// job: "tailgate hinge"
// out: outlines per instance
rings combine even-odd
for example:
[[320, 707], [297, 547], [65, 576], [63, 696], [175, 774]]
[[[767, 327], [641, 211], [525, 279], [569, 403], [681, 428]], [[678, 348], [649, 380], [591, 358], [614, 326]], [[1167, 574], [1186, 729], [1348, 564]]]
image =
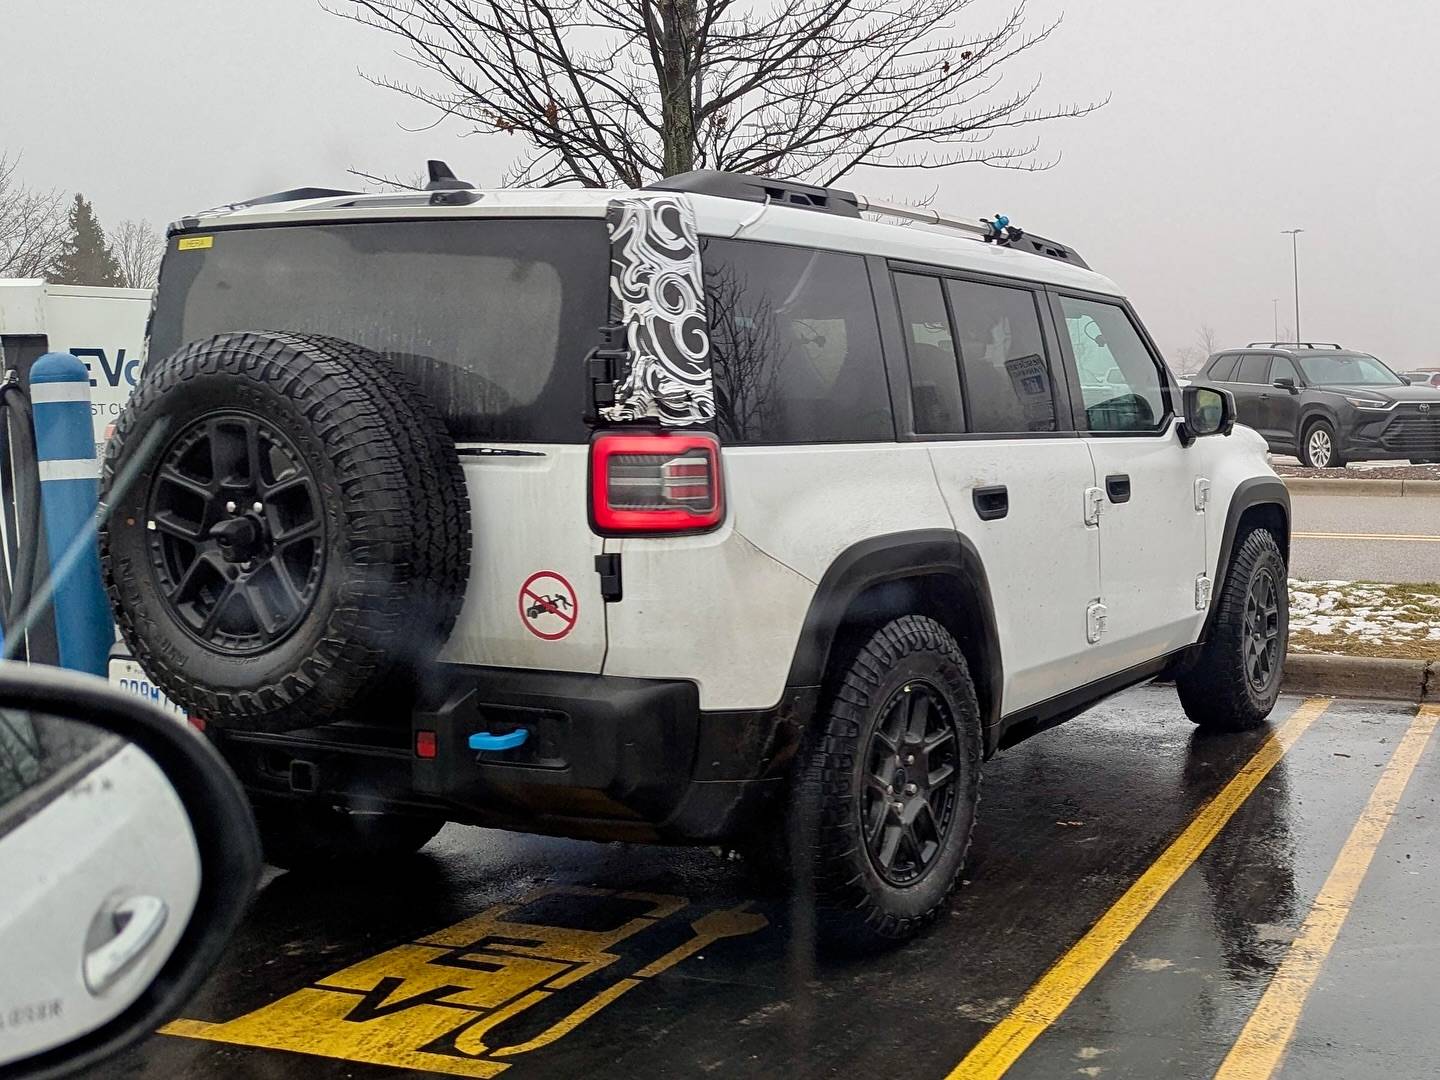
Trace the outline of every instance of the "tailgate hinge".
[[1086, 630], [1087, 642], [1092, 644], [1097, 643], [1106, 630], [1107, 616], [1107, 607], [1098, 600], [1090, 603], [1086, 610]]
[[615, 405], [617, 398], [617, 388], [630, 375], [631, 357], [624, 345], [625, 326], [612, 323], [598, 328], [604, 342], [590, 351], [585, 358], [586, 374], [591, 386], [592, 415], [587, 418], [590, 422], [598, 421], [601, 410]]
[[1095, 526], [1099, 525], [1104, 496], [1102, 490], [1098, 487], [1089, 487], [1085, 489], [1084, 518], [1086, 526]]
[[618, 602], [623, 599], [623, 584], [621, 555], [617, 553], [608, 553], [595, 556], [595, 569], [600, 578], [601, 595], [605, 602], [610, 603]]
[[1210, 494], [1210, 482], [1207, 478], [1197, 477], [1194, 482], [1194, 507], [1197, 512], [1204, 512], [1208, 509]]
[[1196, 577], [1194, 601], [1196, 611], [1204, 611], [1209, 607], [1212, 589], [1212, 581], [1204, 572]]

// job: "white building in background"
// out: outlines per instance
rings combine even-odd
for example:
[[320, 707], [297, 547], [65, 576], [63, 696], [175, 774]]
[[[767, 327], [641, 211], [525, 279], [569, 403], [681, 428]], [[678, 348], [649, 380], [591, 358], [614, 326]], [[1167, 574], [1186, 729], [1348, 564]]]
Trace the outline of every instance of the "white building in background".
[[26, 375], [32, 362], [47, 351], [72, 352], [89, 367], [97, 458], [108, 426], [113, 423], [137, 381], [144, 356], [144, 338], [153, 290], [47, 284], [39, 279], [0, 279], [0, 371], [17, 370]]

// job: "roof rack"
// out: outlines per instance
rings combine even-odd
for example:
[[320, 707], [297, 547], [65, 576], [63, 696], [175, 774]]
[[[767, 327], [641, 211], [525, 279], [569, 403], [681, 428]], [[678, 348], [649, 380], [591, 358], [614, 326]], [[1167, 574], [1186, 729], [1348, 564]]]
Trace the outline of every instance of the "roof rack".
[[362, 193], [349, 190], [309, 186], [285, 190], [254, 197], [241, 201], [216, 207], [203, 213], [227, 210], [234, 210], [275, 203], [299, 201], [329, 197], [357, 195]]
[[970, 219], [953, 217], [929, 208], [883, 202], [846, 190], [820, 187], [793, 181], [712, 170], [698, 170], [661, 179], [646, 186], [646, 190], [676, 191], [799, 208], [858, 219], [863, 212], [952, 229], [973, 235], [981, 241], [1036, 254], [1088, 269], [1088, 265], [1073, 248], [1029, 233], [1010, 225], [1008, 218], [998, 214], [992, 219]]
[[1248, 343], [1247, 348], [1278, 348], [1327, 349], [1340, 350], [1344, 347], [1337, 343], [1313, 342], [1290, 342], [1256, 341]]
[[993, 219], [966, 219], [952, 217], [929, 208], [908, 206], [872, 200], [864, 196], [856, 196], [860, 210], [883, 216], [948, 228], [976, 235], [982, 241], [1039, 255], [1088, 269], [1088, 265], [1073, 248], [1011, 226], [1008, 217], [997, 213]]
[[705, 169], [667, 177], [647, 185], [645, 189], [702, 194], [762, 203], [773, 203], [855, 218], [860, 217], [859, 201], [853, 192], [825, 188], [792, 181]]

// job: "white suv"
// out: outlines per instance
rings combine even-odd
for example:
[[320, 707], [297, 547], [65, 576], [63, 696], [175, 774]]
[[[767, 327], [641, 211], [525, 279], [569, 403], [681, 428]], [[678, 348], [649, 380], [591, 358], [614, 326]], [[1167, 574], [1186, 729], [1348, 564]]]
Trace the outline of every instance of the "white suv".
[[[1262, 723], [1277, 697], [1285, 646], [1289, 503], [1255, 432], [1233, 428], [1233, 401], [1220, 389], [1178, 386], [1119, 289], [1065, 247], [996, 222], [979, 226], [870, 203], [848, 192], [728, 174], [690, 173], [640, 191], [475, 190], [432, 163], [432, 191], [374, 195], [303, 189], [186, 218], [171, 229], [143, 378], [107, 449], [104, 563], [124, 641], [152, 680], [205, 727], [251, 791], [273, 862], [374, 859], [418, 848], [446, 821], [602, 839], [725, 844], [758, 853], [784, 848], [833, 928], [860, 936], [904, 937], [935, 915], [956, 882], [971, 834], [983, 759], [1131, 684], [1169, 674], [1196, 723], [1230, 731]], [[862, 208], [962, 227], [938, 230], [867, 221]]]

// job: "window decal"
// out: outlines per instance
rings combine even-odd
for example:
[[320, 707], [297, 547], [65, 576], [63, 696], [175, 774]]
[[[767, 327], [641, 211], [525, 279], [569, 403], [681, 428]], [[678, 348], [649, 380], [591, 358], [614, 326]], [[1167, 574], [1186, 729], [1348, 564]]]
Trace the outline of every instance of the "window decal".
[[665, 426], [683, 426], [710, 421], [715, 413], [713, 381], [710, 366], [710, 340], [703, 295], [698, 240], [693, 210], [685, 196], [649, 195], [612, 200], [606, 217], [611, 241], [611, 320], [623, 326], [631, 364], [628, 376], [616, 387], [616, 403], [601, 412], [610, 421], [656, 419]]

